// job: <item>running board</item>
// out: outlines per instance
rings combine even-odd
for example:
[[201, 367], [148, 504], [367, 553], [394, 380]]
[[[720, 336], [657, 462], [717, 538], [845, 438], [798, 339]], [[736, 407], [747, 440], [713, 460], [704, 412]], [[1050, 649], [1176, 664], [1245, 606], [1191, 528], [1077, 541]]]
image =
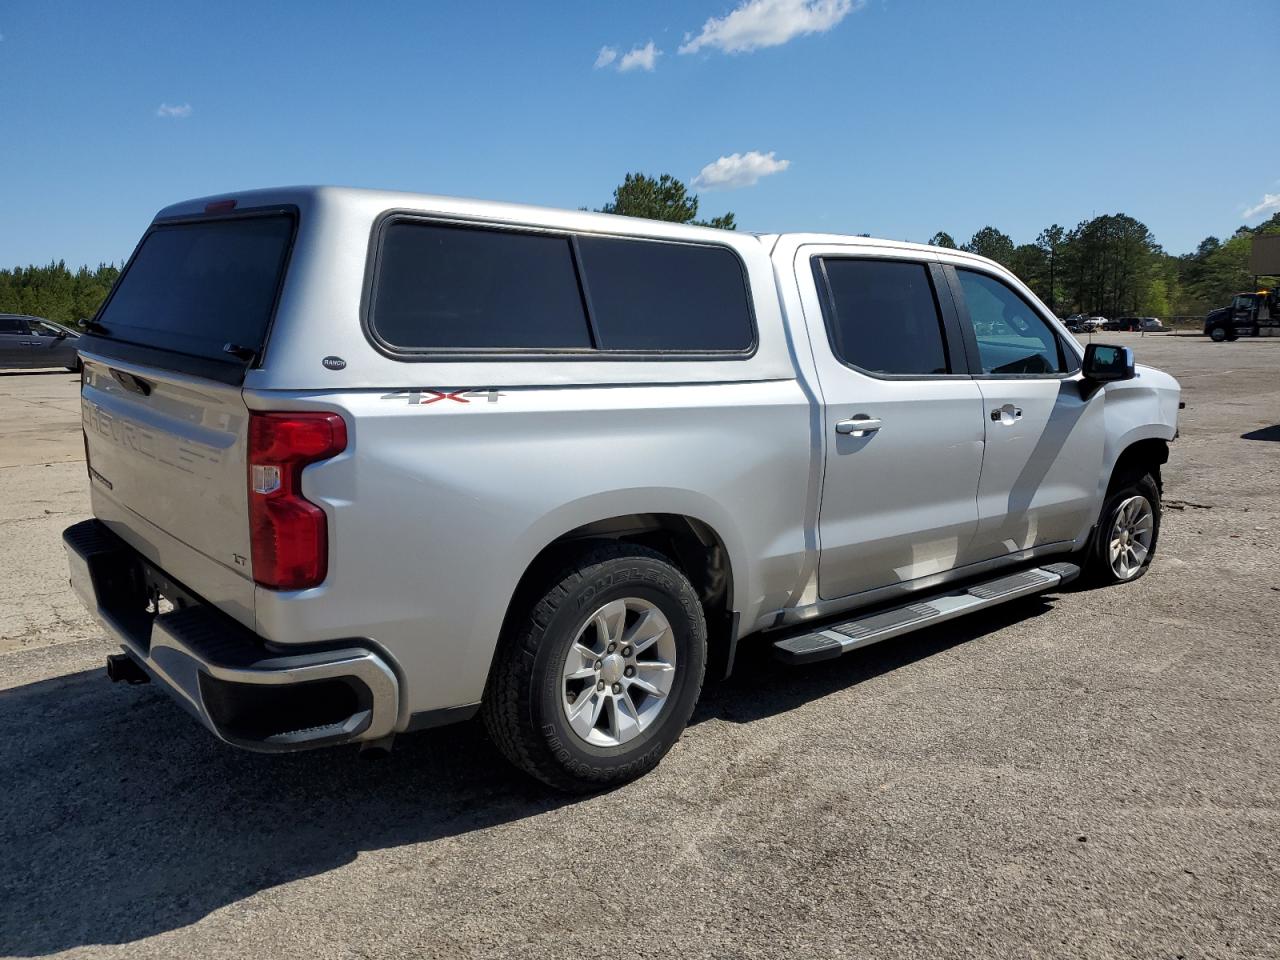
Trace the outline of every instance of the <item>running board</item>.
[[1058, 562], [1022, 571], [973, 585], [963, 590], [942, 593], [902, 606], [824, 626], [820, 629], [789, 636], [774, 643], [775, 657], [785, 663], [798, 664], [833, 659], [847, 652], [1005, 602], [1043, 592], [1069, 583], [1080, 575], [1080, 568], [1072, 563]]

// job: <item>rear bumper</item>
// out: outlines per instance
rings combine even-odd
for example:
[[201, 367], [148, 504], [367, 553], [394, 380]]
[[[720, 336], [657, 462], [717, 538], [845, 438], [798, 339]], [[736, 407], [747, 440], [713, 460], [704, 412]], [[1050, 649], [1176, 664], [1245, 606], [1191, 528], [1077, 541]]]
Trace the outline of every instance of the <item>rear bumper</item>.
[[[63, 535], [74, 591], [116, 642], [182, 705], [219, 738], [234, 745], [263, 752], [284, 752], [355, 741], [376, 740], [392, 733], [398, 713], [399, 686], [395, 672], [381, 654], [355, 640], [281, 651], [174, 582], [96, 519], [67, 528]], [[173, 604], [157, 612], [157, 595]]]

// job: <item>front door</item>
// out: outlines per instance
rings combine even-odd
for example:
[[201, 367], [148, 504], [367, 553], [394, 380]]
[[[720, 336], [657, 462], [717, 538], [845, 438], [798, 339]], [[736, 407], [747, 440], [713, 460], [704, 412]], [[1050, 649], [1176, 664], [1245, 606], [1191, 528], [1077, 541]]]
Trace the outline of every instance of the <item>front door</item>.
[[1255, 314], [1258, 298], [1247, 295], [1237, 295], [1233, 300], [1233, 323], [1237, 331], [1247, 331], [1251, 329], [1256, 319]]
[[838, 248], [801, 247], [796, 267], [820, 386], [825, 467], [819, 513], [819, 595], [825, 600], [918, 580], [968, 562], [977, 520], [976, 500], [984, 442], [983, 399], [975, 382], [967, 375], [954, 310], [943, 274], [933, 262], [893, 258], [872, 247], [852, 256]]
[[1065, 347], [1056, 330], [1023, 296], [997, 275], [978, 269], [956, 268], [953, 274], [958, 311], [976, 363], [975, 381], [982, 394], [986, 442], [978, 498], [978, 525], [972, 548], [979, 560], [1007, 557], [1031, 548], [1070, 541], [1084, 534], [1094, 522], [1104, 455], [1103, 392], [1082, 391], [1077, 356]]
[[76, 340], [52, 324], [38, 320], [31, 320], [29, 323], [32, 335], [29, 339], [31, 341], [29, 362], [32, 367], [71, 367], [75, 365], [76, 357]]

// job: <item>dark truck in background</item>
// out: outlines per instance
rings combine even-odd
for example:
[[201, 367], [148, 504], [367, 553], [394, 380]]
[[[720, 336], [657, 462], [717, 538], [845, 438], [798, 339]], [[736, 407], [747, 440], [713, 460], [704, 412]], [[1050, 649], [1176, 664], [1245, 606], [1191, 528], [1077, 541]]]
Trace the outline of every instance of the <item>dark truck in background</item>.
[[1204, 323], [1204, 334], [1216, 342], [1235, 341], [1242, 333], [1252, 336], [1280, 336], [1280, 286], [1249, 293], [1241, 293], [1234, 296], [1231, 305], [1211, 311], [1206, 317]]

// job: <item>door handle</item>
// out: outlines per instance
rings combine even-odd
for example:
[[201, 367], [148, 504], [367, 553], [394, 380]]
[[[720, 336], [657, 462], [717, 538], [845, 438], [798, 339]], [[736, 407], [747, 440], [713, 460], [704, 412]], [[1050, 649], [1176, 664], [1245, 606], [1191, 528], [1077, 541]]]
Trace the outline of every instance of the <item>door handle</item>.
[[874, 433], [880, 430], [883, 425], [880, 419], [867, 417], [866, 415], [855, 415], [853, 418], [837, 421], [835, 425], [836, 432], [841, 435], [862, 436]]
[[990, 412], [990, 417], [993, 422], [999, 422], [1006, 417], [1008, 421], [1014, 421], [1022, 418], [1023, 412], [1020, 407], [1016, 407], [1010, 404], [1007, 404], [1002, 407], [992, 409]]

